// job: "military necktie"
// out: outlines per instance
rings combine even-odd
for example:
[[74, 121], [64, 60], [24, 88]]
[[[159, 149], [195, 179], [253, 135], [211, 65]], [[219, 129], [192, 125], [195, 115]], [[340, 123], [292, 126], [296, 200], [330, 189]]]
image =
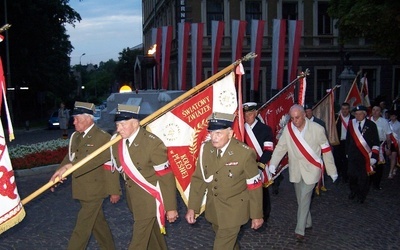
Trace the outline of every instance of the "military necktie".
[[361, 134], [362, 131], [361, 124], [361, 123], [360, 121], [359, 124], [358, 128]]
[[221, 149], [217, 149], [217, 159], [221, 158], [222, 152], [222, 150]]
[[129, 139], [126, 139], [126, 145], [129, 149], [130, 145]]

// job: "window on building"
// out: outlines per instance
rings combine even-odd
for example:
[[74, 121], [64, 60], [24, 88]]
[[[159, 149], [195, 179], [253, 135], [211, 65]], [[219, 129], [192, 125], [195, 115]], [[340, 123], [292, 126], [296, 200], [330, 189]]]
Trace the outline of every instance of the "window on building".
[[314, 89], [316, 90], [315, 96], [316, 100], [313, 101], [318, 101], [320, 100], [327, 94], [327, 90], [332, 88], [332, 69], [317, 69], [316, 72], [316, 85]]
[[332, 44], [333, 42], [333, 36], [332, 38], [333, 32], [333, 23], [331, 18], [329, 17], [328, 12], [329, 2], [325, 2], [319, 1], [318, 4], [318, 29], [319, 43], [322, 44]]
[[224, 20], [224, 1], [222, 0], [207, 0], [206, 4], [207, 14], [207, 34], [210, 35], [211, 35], [211, 30], [212, 25], [211, 24], [213, 20], [222, 21]]
[[298, 2], [296, 1], [294, 2], [283, 2], [282, 5], [282, 19], [293, 20], [297, 20], [298, 18]]
[[251, 34], [251, 20], [262, 20], [262, 4], [261, 0], [256, 0], [252, 1], [246, 1], [245, 6], [245, 20], [246, 20], [248, 25], [246, 27], [246, 34], [250, 36]]

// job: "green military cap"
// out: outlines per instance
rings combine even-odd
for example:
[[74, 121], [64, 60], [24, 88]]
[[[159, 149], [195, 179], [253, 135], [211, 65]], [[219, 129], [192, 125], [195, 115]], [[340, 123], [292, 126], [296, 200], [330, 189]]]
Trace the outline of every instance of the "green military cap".
[[119, 121], [133, 119], [139, 119], [139, 114], [140, 106], [118, 104], [118, 105], [115, 117], [115, 121]]
[[228, 128], [232, 126], [235, 116], [235, 114], [229, 114], [225, 113], [215, 112], [216, 113], [212, 113], [211, 117], [209, 118], [208, 129], [210, 131]]
[[95, 105], [92, 103], [82, 102], [76, 101], [74, 105], [73, 115], [88, 114], [93, 115], [95, 110]]

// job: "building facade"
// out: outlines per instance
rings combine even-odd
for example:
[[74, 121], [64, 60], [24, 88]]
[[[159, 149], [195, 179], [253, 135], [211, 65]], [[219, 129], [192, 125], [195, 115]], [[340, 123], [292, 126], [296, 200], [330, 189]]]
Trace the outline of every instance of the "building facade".
[[[202, 43], [203, 47], [202, 56], [202, 80], [206, 79], [212, 75], [211, 50], [211, 23], [213, 19], [225, 22], [224, 33], [218, 66], [222, 69], [232, 63], [232, 20], [243, 20], [247, 22], [243, 45], [243, 55], [250, 53], [251, 20], [265, 20], [266, 22], [262, 46], [261, 60], [258, 92], [251, 92], [249, 85], [251, 63], [244, 63], [246, 74], [244, 78], [244, 91], [245, 101], [252, 100], [260, 102], [265, 102], [276, 93], [271, 87], [272, 24], [274, 19], [303, 20], [298, 70], [309, 69], [311, 73], [307, 78], [307, 85], [306, 102], [316, 102], [325, 95], [326, 90], [340, 83], [340, 75], [345, 68], [355, 73], [362, 71], [361, 75], [367, 74], [370, 97], [374, 98], [381, 97], [390, 102], [400, 95], [400, 65], [394, 65], [387, 59], [377, 55], [371, 50], [369, 41], [362, 38], [356, 39], [344, 45], [339, 43], [339, 32], [335, 27], [335, 22], [328, 14], [329, 0], [142, 0], [143, 16], [143, 42], [145, 51], [151, 47], [153, 42], [152, 33], [153, 28], [165, 26], [173, 26], [168, 89], [177, 89], [177, 77], [178, 23], [186, 22], [193, 23], [203, 23], [204, 27]], [[286, 44], [284, 86], [290, 82], [287, 76], [287, 41]], [[188, 65], [192, 63], [190, 55], [187, 56]], [[188, 66], [187, 75], [191, 75], [191, 68]]]

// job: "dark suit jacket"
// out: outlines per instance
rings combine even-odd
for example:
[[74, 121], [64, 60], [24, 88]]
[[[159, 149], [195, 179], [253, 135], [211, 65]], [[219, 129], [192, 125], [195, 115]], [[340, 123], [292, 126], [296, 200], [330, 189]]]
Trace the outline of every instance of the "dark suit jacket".
[[249, 179], [259, 174], [256, 161], [256, 156], [255, 151], [236, 139], [232, 138], [226, 150], [221, 158], [217, 160], [216, 150], [212, 145], [210, 141], [206, 142], [204, 146], [202, 158], [205, 177], [214, 176], [212, 181], [209, 183], [204, 182], [198, 160], [196, 166], [195, 172], [192, 176], [188, 206], [189, 209], [193, 209], [197, 213], [199, 213], [203, 197], [206, 190], [208, 190], [207, 197], [205, 215], [206, 219], [213, 224], [217, 225], [221, 229], [231, 228], [245, 224], [250, 219], [257, 219], [263, 217], [262, 204], [262, 191], [261, 184], [258, 188], [250, 190], [247, 187], [246, 179]]
[[[167, 149], [163, 142], [155, 135], [147, 131], [143, 128], [140, 128], [136, 137], [129, 148], [129, 152], [132, 160], [139, 171], [147, 181], [155, 185], [159, 182], [164, 203], [165, 211], [176, 210], [177, 208], [175, 179], [172, 171], [162, 176], [157, 175], [153, 166], [159, 165], [167, 161]], [[127, 193], [127, 202], [134, 215], [135, 220], [152, 218], [156, 216], [156, 205], [155, 198], [149, 194], [126, 176], [129, 180], [128, 185], [130, 189]], [[118, 144], [124, 142], [122, 140], [116, 144], [112, 146], [113, 154], [117, 161], [118, 166], [121, 166], [118, 151]]]
[[[119, 182], [119, 177], [118, 173], [113, 173], [103, 167], [104, 163], [111, 160], [110, 151], [107, 149], [72, 173], [72, 194], [74, 199], [85, 200], [103, 198], [113, 194], [121, 194], [121, 190]], [[77, 132], [72, 135], [71, 144], [71, 153], [76, 153], [74, 158], [71, 162], [67, 154], [60, 165], [62, 166], [68, 163], [75, 164], [102, 146], [109, 141], [111, 136], [106, 132], [100, 129], [95, 124], [82, 139], [78, 138], [81, 135]]]
[[[340, 140], [341, 136], [342, 129], [341, 131], [342, 121], [340, 114], [337, 118], [336, 116], [337, 123], [336, 121], [336, 127], [339, 140]], [[349, 122], [350, 121], [353, 119], [355, 118], [353, 117], [355, 116], [351, 115], [350, 116]]]
[[[257, 140], [262, 150], [264, 147], [264, 142], [273, 142], [273, 135], [271, 127], [263, 123], [257, 118], [258, 122], [256, 124], [252, 129]], [[259, 162], [266, 164], [270, 159], [273, 151], [263, 150], [263, 153], [259, 160]]]

